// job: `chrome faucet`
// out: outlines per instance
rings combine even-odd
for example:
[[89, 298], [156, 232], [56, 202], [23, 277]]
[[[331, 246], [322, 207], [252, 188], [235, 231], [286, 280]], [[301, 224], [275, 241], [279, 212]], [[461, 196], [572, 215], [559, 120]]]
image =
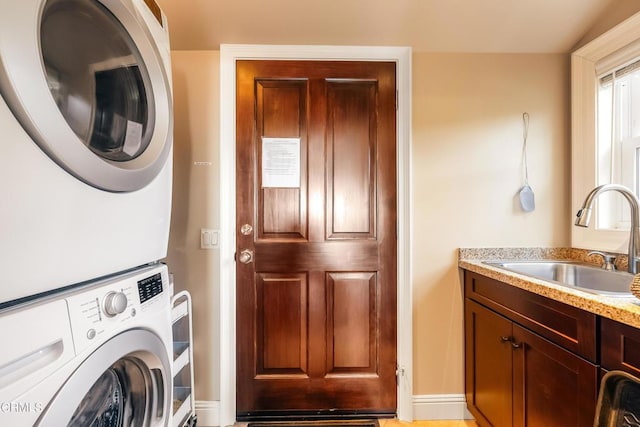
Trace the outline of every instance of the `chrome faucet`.
[[616, 184], [606, 184], [594, 188], [587, 196], [583, 204], [582, 208], [578, 211], [575, 226], [588, 227], [590, 222], [593, 203], [596, 197], [602, 193], [609, 191], [616, 191], [623, 195], [629, 203], [631, 211], [631, 225], [628, 248], [628, 272], [634, 274], [638, 274], [638, 264], [640, 261], [640, 231], [639, 227], [640, 220], [639, 216], [640, 210], [640, 203], [634, 193], [628, 188], [624, 186]]

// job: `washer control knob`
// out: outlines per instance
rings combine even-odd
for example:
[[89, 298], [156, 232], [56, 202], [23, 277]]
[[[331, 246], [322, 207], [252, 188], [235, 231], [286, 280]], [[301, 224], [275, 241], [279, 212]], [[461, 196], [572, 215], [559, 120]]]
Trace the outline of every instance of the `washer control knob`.
[[122, 292], [111, 291], [107, 294], [104, 299], [104, 310], [107, 316], [112, 317], [117, 315], [123, 313], [126, 309], [128, 302], [126, 295]]

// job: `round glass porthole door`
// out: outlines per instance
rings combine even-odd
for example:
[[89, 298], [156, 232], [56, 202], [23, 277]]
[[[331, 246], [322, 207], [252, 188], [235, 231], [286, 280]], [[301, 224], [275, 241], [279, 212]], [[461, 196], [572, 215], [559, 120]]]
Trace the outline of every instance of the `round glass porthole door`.
[[146, 425], [149, 417], [146, 413], [147, 403], [153, 390], [148, 385], [151, 381], [147, 371], [132, 359], [123, 359], [113, 365], [98, 378], [74, 412], [68, 426], [105, 427], [138, 426]]
[[112, 192], [126, 192], [141, 189], [154, 180], [167, 164], [172, 144], [172, 103], [168, 72], [169, 64], [160, 50], [168, 47], [168, 35], [155, 18], [147, 19], [143, 10], [136, 11], [131, 9], [146, 7], [143, 2], [126, 5], [120, 0], [21, 0], [0, 16], [0, 91], [3, 98], [26, 133], [55, 163], [77, 178], [94, 187]]
[[43, 11], [40, 36], [42, 54], [48, 86], [59, 109], [68, 124], [81, 141], [98, 156], [112, 161], [128, 161], [142, 153], [149, 144], [154, 127], [155, 112], [149, 74], [138, 50], [130, 36], [110, 12], [96, 1], [76, 0], [52, 0], [47, 2]]
[[48, 402], [36, 424], [39, 427], [51, 427], [66, 426], [81, 427], [166, 426], [170, 417], [171, 376], [170, 353], [162, 341], [156, 334], [144, 329], [130, 329], [110, 339], [83, 361], [64, 383], [53, 398]]

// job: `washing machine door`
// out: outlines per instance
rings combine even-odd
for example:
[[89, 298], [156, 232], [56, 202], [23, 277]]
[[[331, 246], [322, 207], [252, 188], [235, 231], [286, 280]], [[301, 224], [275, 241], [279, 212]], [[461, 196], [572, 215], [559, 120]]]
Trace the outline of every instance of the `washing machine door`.
[[0, 0], [5, 3], [0, 21], [0, 92], [18, 121], [40, 148], [60, 166], [77, 178], [97, 188], [115, 192], [136, 191], [151, 182], [166, 164], [172, 143], [172, 112], [171, 89], [168, 76], [168, 56], [159, 49], [168, 49], [168, 37], [155, 9], [156, 15], [146, 6], [155, 0], [24, 0], [18, 2]]
[[118, 427], [131, 426], [165, 426], [170, 419], [171, 379], [171, 369], [167, 351], [159, 337], [148, 330], [136, 329], [122, 333], [107, 342], [86, 359], [66, 382], [46, 408], [36, 426]]

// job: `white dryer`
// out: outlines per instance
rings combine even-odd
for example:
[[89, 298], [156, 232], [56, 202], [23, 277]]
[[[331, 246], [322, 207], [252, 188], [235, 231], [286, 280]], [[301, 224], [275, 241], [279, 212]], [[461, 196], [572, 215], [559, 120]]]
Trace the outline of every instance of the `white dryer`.
[[0, 0], [0, 237], [0, 270], [4, 278], [0, 290], [0, 305], [10, 305], [16, 300], [82, 282], [156, 261], [166, 256], [170, 217], [172, 166], [172, 100], [169, 40], [166, 18], [154, 0]]
[[171, 291], [166, 265], [147, 267], [86, 286], [0, 311], [0, 328], [4, 331], [3, 349], [0, 353], [0, 426], [26, 426], [165, 426], [171, 423], [172, 381]]

